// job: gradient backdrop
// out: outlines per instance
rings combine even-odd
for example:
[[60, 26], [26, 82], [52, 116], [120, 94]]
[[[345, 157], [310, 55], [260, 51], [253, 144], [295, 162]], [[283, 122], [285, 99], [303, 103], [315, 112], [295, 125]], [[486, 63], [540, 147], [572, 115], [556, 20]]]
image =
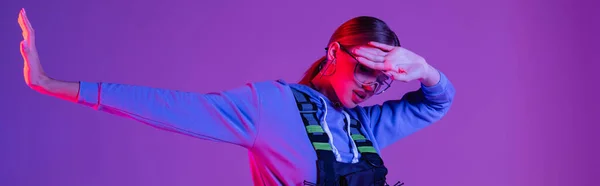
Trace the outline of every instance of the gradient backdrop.
[[[39, 53], [47, 73], [58, 79], [116, 82], [199, 92], [219, 91], [239, 86], [247, 82], [278, 79], [296, 82], [311, 63], [321, 56], [331, 34], [343, 22], [358, 15], [369, 15], [383, 18], [396, 31], [403, 45], [426, 58], [429, 63], [446, 73], [458, 89], [455, 104], [443, 120], [411, 136], [384, 150], [383, 155], [390, 170], [390, 181], [402, 180], [409, 186], [595, 186], [600, 172], [600, 153], [599, 64], [600, 3], [592, 1], [550, 0], [515, 0], [493, 1], [468, 0], [340, 1], [287, 2], [281, 1], [257, 1], [125, 0], [92, 1], [88, 0], [3, 0], [0, 4], [0, 79], [2, 88], [0, 101], [0, 186], [134, 186], [252, 185], [246, 150], [239, 147], [200, 140], [169, 132], [34, 92], [24, 84], [18, 44], [22, 38], [17, 22], [19, 8], [25, 7], [37, 33]], [[416, 83], [397, 83], [389, 92], [368, 102], [372, 104], [388, 99], [400, 98], [403, 93], [418, 88]]]

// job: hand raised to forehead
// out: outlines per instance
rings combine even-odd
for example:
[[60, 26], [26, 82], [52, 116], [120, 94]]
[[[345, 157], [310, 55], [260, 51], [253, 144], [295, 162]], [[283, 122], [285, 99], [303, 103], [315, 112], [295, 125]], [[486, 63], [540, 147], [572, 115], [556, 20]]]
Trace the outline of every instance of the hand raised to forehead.
[[[356, 49], [357, 55], [361, 55], [363, 57], [358, 57], [358, 61], [362, 64], [372, 69], [380, 70], [397, 80], [406, 82], [422, 78], [424, 76], [428, 66], [424, 58], [407, 49], [401, 47], [393, 46], [377, 42], [370, 42], [369, 45], [375, 48], [362, 48]], [[368, 56], [370, 57], [364, 57], [363, 55]]]

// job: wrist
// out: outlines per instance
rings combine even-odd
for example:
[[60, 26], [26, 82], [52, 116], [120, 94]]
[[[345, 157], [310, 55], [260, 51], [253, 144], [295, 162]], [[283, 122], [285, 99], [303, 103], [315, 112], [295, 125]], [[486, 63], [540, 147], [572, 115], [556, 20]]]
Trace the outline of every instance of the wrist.
[[46, 89], [48, 88], [51, 83], [52, 80], [53, 82], [53, 79], [45, 75], [46, 74], [40, 74], [42, 75], [38, 75], [37, 79], [37, 83], [36, 83], [37, 85]]
[[424, 75], [420, 80], [421, 83], [426, 86], [429, 87], [436, 85], [440, 80], [440, 72], [436, 69], [430, 65], [427, 64], [425, 69]]

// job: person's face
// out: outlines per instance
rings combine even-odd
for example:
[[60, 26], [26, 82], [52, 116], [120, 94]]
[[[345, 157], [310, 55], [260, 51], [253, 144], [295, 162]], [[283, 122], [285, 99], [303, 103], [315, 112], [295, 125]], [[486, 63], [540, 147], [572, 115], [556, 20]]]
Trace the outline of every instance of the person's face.
[[[381, 50], [368, 45], [347, 47], [343, 46], [336, 42], [329, 46], [328, 57], [330, 61], [327, 68], [335, 68], [332, 75], [328, 79], [340, 103], [345, 107], [352, 108], [365, 101], [374, 95], [381, 93], [391, 85], [391, 79], [381, 71], [373, 70], [359, 63], [356, 59], [363, 56], [358, 55], [355, 51], [359, 50], [376, 52], [376, 50]], [[336, 60], [332, 62], [333, 58]], [[327, 69], [330, 71], [334, 69]]]

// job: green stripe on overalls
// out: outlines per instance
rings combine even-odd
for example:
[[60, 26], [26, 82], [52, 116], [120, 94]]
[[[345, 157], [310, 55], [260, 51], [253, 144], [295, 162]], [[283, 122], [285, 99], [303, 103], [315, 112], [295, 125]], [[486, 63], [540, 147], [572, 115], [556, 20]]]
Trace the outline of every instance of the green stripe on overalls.
[[374, 147], [370, 146], [361, 146], [359, 147], [358, 148], [359, 152], [362, 153], [377, 153]]
[[315, 142], [313, 142], [313, 146], [314, 146], [316, 150], [327, 150], [331, 151], [332, 149], [329, 143]]
[[310, 125], [306, 126], [306, 128], [309, 134], [310, 133], [323, 133], [324, 131], [320, 125]]
[[352, 134], [351, 137], [352, 135], [352, 139], [356, 141], [361, 140], [366, 140], [366, 139], [363, 135], [359, 134]]

